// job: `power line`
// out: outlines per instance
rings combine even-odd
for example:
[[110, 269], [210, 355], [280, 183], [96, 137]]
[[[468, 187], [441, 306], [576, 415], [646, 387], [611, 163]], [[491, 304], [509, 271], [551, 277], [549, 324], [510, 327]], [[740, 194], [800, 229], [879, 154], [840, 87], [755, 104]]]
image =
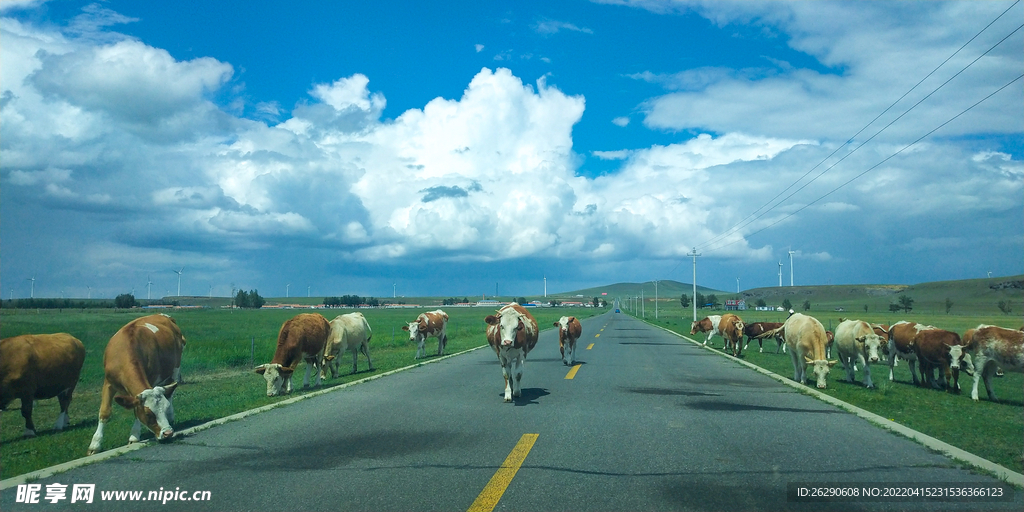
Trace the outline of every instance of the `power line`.
[[705, 248], [730, 235], [737, 232], [748, 225], [761, 218], [833, 168], [873, 139], [882, 132], [915, 108], [947, 84], [1022, 28], [1024, 24], [1018, 27], [939, 86], [873, 135], [844, 156], [799, 188], [766, 210], [765, 209], [780, 197], [799, 183], [830, 158], [852, 142], [859, 135], [882, 116], [902, 100], [996, 22], [1022, 0], [1017, 0], [923, 78], [844, 143], [810, 169], [799, 178], [759, 208], [728, 230], [701, 244], [700, 247]]

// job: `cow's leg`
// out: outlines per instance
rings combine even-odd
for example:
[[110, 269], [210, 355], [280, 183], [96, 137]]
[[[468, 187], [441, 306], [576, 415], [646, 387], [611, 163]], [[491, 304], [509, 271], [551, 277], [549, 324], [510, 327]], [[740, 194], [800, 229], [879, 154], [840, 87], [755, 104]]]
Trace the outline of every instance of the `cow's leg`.
[[105, 378], [101, 391], [101, 401], [99, 410], [97, 430], [95, 432], [87, 451], [87, 455], [91, 455], [96, 453], [101, 450], [102, 441], [104, 433], [104, 427], [111, 415], [111, 407], [115, 390]]
[[793, 380], [801, 384], [804, 383], [802, 378], [803, 368], [803, 362], [798, 360], [797, 351], [793, 350], [795, 351], [790, 353], [792, 362], [794, 367], [794, 375]]
[[982, 373], [985, 386], [989, 399], [994, 402], [998, 401], [991, 382], [992, 377], [997, 373], [998, 367], [994, 360], [988, 360], [985, 364], [985, 366], [981, 373]]
[[437, 355], [440, 356], [444, 354], [444, 350], [446, 346], [447, 341], [446, 332], [442, 331], [438, 336], [438, 351]]
[[290, 394], [292, 391], [292, 376], [288, 375], [284, 380], [282, 388], [282, 392], [285, 394]]
[[72, 397], [74, 386], [58, 394], [58, 399], [60, 407], [60, 411], [53, 429], [60, 431], [64, 429], [69, 423], [69, 418], [68, 411]]
[[870, 389], [874, 388], [873, 383], [871, 377], [871, 366], [868, 362], [864, 362], [864, 373], [865, 375], [863, 383], [864, 383], [865, 387]]
[[414, 359], [419, 359], [423, 353], [424, 352], [425, 338], [424, 339], [417, 342], [417, 351], [415, 356]]
[[504, 402], [512, 402], [512, 392], [510, 380], [510, 361], [499, 353], [498, 356], [499, 363], [501, 366], [505, 383], [504, 396]]
[[366, 357], [368, 361], [368, 366], [370, 371], [373, 371], [374, 369], [370, 355], [368, 344], [364, 344], [363, 346], [362, 344], [361, 350]]
[[128, 439], [128, 444], [132, 444], [138, 442], [141, 437], [141, 430], [142, 424], [140, 420], [136, 418], [131, 429], [129, 438]]
[[916, 359], [911, 359], [907, 359], [909, 369], [912, 377], [912, 381], [914, 385], [920, 385], [920, 381], [917, 374], [917, 363]]
[[521, 379], [522, 379], [525, 363], [525, 358], [518, 356], [512, 361], [513, 367], [512, 366], [513, 374], [513, 396], [518, 397], [522, 395]]
[[32, 419], [33, 405], [34, 401], [31, 396], [27, 396], [23, 395], [21, 398], [21, 413], [25, 421], [25, 428], [23, 432], [23, 437], [34, 437], [36, 436], [34, 423]]
[[841, 356], [840, 360], [847, 375], [847, 381], [851, 383], [855, 382], [855, 373], [853, 365], [852, 358], [847, 356]]

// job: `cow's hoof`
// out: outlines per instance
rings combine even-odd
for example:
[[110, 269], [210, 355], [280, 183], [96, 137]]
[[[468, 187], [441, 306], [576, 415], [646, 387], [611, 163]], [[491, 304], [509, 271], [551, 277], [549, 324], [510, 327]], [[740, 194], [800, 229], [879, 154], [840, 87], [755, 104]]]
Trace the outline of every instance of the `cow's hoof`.
[[509, 403], [513, 401], [512, 400], [511, 397], [505, 397], [504, 400], [505, 403]]
[[25, 429], [23, 432], [23, 437], [28, 438], [36, 437], [36, 434], [34, 430], [29, 429]]

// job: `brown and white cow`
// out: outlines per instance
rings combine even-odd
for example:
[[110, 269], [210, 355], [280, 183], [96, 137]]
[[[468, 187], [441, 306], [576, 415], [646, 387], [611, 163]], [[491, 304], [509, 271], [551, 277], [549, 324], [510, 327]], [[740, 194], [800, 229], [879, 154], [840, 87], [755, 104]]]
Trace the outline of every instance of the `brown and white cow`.
[[93, 454], [101, 450], [104, 428], [111, 415], [112, 402], [133, 411], [136, 417], [128, 440], [129, 444], [139, 441], [143, 423], [159, 441], [173, 437], [174, 410], [171, 397], [178, 383], [173, 380], [180, 368], [185, 339], [175, 321], [167, 315], [158, 314], [138, 318], [125, 325], [110, 339], [104, 353], [104, 381], [102, 386], [98, 425], [88, 449], [88, 454]]
[[719, 322], [718, 331], [725, 341], [724, 350], [732, 349], [732, 355], [737, 358], [742, 351], [743, 345], [742, 340], [744, 328], [744, 324], [738, 315], [730, 313], [723, 314]]
[[514, 302], [503, 307], [494, 315], [487, 316], [484, 321], [488, 324], [486, 335], [489, 344], [496, 354], [501, 365], [505, 381], [504, 402], [511, 402], [513, 396], [520, 397], [522, 392], [521, 381], [527, 354], [533, 349], [537, 342], [539, 333], [536, 321], [526, 309]]
[[997, 398], [991, 385], [991, 377], [999, 366], [1007, 369], [1014, 368], [1018, 370], [1024, 369], [1024, 332], [983, 324], [977, 327], [967, 343], [967, 350], [970, 354], [975, 368], [971, 398], [975, 401], [979, 400], [978, 389], [979, 381], [983, 378], [989, 399], [995, 402]]
[[[744, 325], [744, 333], [747, 337], [745, 348], [749, 346], [750, 341], [756, 339], [759, 346], [759, 352], [763, 352], [763, 338], [758, 337], [766, 332], [780, 327], [784, 324], [773, 322], [757, 322]], [[775, 338], [777, 342], [777, 353], [779, 353], [784, 345], [783, 338], [779, 336]]]
[[844, 320], [836, 327], [835, 338], [835, 343], [839, 358], [845, 368], [849, 382], [855, 382], [856, 364], [862, 365], [864, 376], [863, 384], [866, 388], [874, 388], [871, 378], [871, 364], [880, 361], [882, 338], [878, 336], [868, 323], [860, 320]]
[[837, 361], [826, 360], [825, 351], [826, 338], [824, 326], [816, 319], [800, 313], [793, 313], [780, 328], [768, 332], [761, 336], [770, 337], [782, 332], [790, 353], [794, 368], [794, 380], [803, 384], [807, 376], [807, 366], [811, 365], [817, 388], [823, 389], [827, 387], [826, 379], [830, 369]]
[[[922, 329], [914, 338], [913, 347], [919, 362], [923, 380], [927, 381], [933, 388], [939, 389], [944, 385], [949, 392], [959, 392], [960, 388], [958, 381], [960, 368], [967, 368], [962, 340], [957, 333], [940, 329]], [[944, 376], [944, 382], [936, 382], [933, 376], [933, 369], [939, 369], [941, 380]]]
[[698, 321], [692, 322], [690, 335], [694, 335], [698, 332], [707, 333], [706, 339], [704, 341], [703, 345], [706, 345], [714, 335], [721, 334], [718, 330], [721, 319], [721, 315], [710, 315]]
[[336, 316], [330, 323], [329, 334], [324, 349], [324, 357], [320, 364], [320, 377], [325, 378], [325, 367], [330, 369], [332, 379], [337, 377], [339, 373], [339, 355], [349, 351], [353, 354], [352, 374], [357, 373], [357, 365], [358, 353], [362, 352], [366, 357], [370, 371], [374, 369], [369, 352], [369, 343], [372, 337], [372, 332], [363, 314], [359, 312], [354, 312], [348, 314]]
[[564, 365], [571, 366], [575, 363], [575, 351], [577, 340], [582, 335], [582, 325], [576, 317], [562, 316], [559, 320], [552, 325], [559, 329], [559, 341], [560, 351]]
[[320, 375], [319, 366], [330, 329], [330, 324], [322, 315], [315, 313], [302, 313], [284, 322], [279, 332], [276, 350], [271, 362], [257, 367], [253, 371], [264, 376], [267, 384], [267, 396], [274, 396], [291, 393], [292, 389], [291, 377], [299, 361], [305, 359], [306, 369], [303, 387], [307, 387], [309, 383], [310, 371], [315, 370], [315, 387], [320, 385]]
[[916, 368], [918, 359], [917, 354], [913, 347], [915, 336], [922, 330], [936, 328], [907, 321], [899, 321], [892, 325], [888, 331], [887, 341], [888, 351], [888, 360], [890, 368], [889, 380], [894, 381], [894, 369], [898, 357], [907, 360], [914, 385], [921, 385]]
[[32, 413], [34, 401], [57, 397], [61, 409], [54, 427], [58, 432], [69, 424], [68, 410], [85, 358], [85, 348], [81, 341], [67, 333], [23, 335], [0, 340], [0, 410], [4, 410], [13, 399], [20, 399], [22, 415], [25, 421], [24, 437], [36, 436]]
[[439, 309], [434, 311], [422, 313], [415, 320], [402, 327], [402, 330], [409, 332], [411, 342], [415, 343], [417, 347], [417, 351], [414, 359], [417, 359], [426, 354], [424, 348], [426, 338], [435, 336], [438, 340], [438, 345], [437, 356], [443, 355], [447, 340], [446, 331], [449, 316], [443, 310]]

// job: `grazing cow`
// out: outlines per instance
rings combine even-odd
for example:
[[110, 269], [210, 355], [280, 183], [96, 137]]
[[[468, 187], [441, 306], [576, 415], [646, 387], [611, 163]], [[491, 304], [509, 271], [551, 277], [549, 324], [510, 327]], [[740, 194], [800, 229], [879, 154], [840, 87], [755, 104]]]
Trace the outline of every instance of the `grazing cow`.
[[742, 351], [743, 346], [742, 341], [744, 328], [744, 324], [738, 315], [728, 313], [721, 316], [718, 327], [718, 331], [725, 341], [724, 351], [732, 347], [732, 355], [737, 358]]
[[889, 380], [894, 381], [894, 369], [898, 357], [907, 360], [914, 385], [920, 385], [916, 367], [918, 359], [917, 354], [913, 347], [914, 339], [920, 330], [929, 329], [934, 329], [934, 327], [920, 325], [913, 322], [899, 321], [891, 326], [887, 334], [888, 358], [890, 370]]
[[933, 368], [940, 370], [940, 380], [944, 375], [945, 379], [941, 384], [950, 392], [959, 392], [960, 387], [958, 382], [960, 367], [968, 368], [964, 359], [965, 354], [960, 337], [957, 333], [939, 329], [925, 329], [918, 332], [914, 339], [913, 348], [917, 356], [923, 378], [935, 389], [941, 389], [940, 383], [933, 378]]
[[[751, 340], [756, 339], [758, 342], [759, 348], [759, 352], [763, 352], [763, 338], [759, 338], [760, 335], [770, 330], [776, 329], [782, 326], [782, 323], [768, 322], [757, 322], [749, 324], [745, 324], [743, 333], [748, 337], [744, 348], [748, 347]], [[778, 344], [776, 353], [779, 353], [784, 345], [784, 343], [780, 336], [776, 338]]]
[[300, 360], [305, 359], [306, 369], [303, 387], [309, 386], [310, 370], [316, 368], [315, 379], [315, 387], [320, 385], [320, 375], [319, 366], [330, 329], [330, 324], [322, 315], [314, 313], [302, 313], [284, 322], [279, 332], [277, 347], [271, 362], [257, 367], [253, 370], [265, 378], [267, 385], [267, 396], [274, 396], [291, 393], [292, 389], [291, 377]]
[[172, 399], [173, 393], [178, 384], [173, 377], [180, 370], [181, 358], [185, 340], [176, 322], [168, 315], [158, 314], [138, 318], [125, 325], [110, 339], [104, 353], [104, 381], [102, 386], [98, 425], [87, 452], [91, 455], [101, 450], [104, 428], [111, 415], [111, 403], [115, 402], [122, 407], [134, 411], [136, 417], [128, 441], [130, 445], [140, 439], [141, 427], [144, 423], [158, 440], [166, 440], [173, 436], [174, 413]]
[[706, 345], [714, 335], [719, 334], [718, 328], [721, 320], [721, 315], [710, 315], [698, 321], [694, 321], [691, 325], [691, 335], [698, 333], [696, 332], [708, 333], [704, 341], [703, 345]]
[[983, 378], [989, 399], [993, 402], [997, 400], [991, 385], [991, 378], [997, 367], [1024, 369], [1024, 332], [988, 325], [979, 325], [967, 343], [967, 350], [970, 354], [975, 368], [973, 385], [971, 397], [975, 401], [979, 400], [978, 389], [979, 381]]
[[511, 402], [513, 396], [521, 396], [521, 381], [527, 355], [537, 343], [538, 335], [538, 327], [535, 319], [525, 308], [514, 302], [497, 311], [497, 315], [489, 315], [484, 320], [488, 324], [486, 335], [489, 344], [496, 354], [501, 365], [505, 381], [504, 402]]
[[807, 366], [811, 365], [817, 388], [823, 389], [827, 387], [826, 378], [830, 369], [837, 361], [828, 361], [825, 356], [825, 346], [826, 340], [825, 329], [817, 319], [800, 313], [794, 313], [786, 321], [783, 326], [763, 334], [762, 337], [772, 337], [781, 332], [789, 349], [794, 368], [794, 381], [804, 384], [807, 374]]
[[85, 358], [85, 348], [81, 341], [67, 333], [24, 335], [0, 340], [0, 410], [4, 409], [15, 398], [20, 399], [22, 415], [25, 421], [24, 437], [36, 436], [32, 415], [33, 401], [57, 397], [60, 409], [54, 428], [59, 431], [69, 424], [68, 410]]
[[856, 364], [860, 364], [863, 368], [864, 376], [863, 385], [868, 388], [873, 388], [870, 372], [871, 364], [879, 361], [882, 340], [867, 322], [856, 320], [845, 320], [836, 327], [835, 342], [839, 357], [846, 371], [849, 383], [855, 382], [855, 376]]
[[446, 333], [448, 318], [448, 314], [439, 309], [434, 311], [420, 314], [415, 320], [402, 327], [402, 330], [409, 332], [410, 337], [410, 341], [417, 345], [417, 351], [414, 359], [417, 359], [426, 354], [424, 348], [426, 338], [435, 336], [438, 340], [438, 347], [437, 356], [443, 355], [447, 340]]
[[559, 329], [559, 339], [560, 351], [564, 365], [572, 366], [575, 362], [575, 350], [577, 339], [582, 335], [582, 328], [580, 323], [576, 317], [562, 316], [559, 321], [552, 324]]
[[358, 353], [362, 352], [366, 357], [370, 371], [374, 369], [369, 353], [368, 345], [372, 336], [372, 332], [363, 314], [359, 312], [355, 312], [336, 316], [330, 323], [329, 333], [323, 352], [324, 356], [320, 364], [320, 377], [325, 379], [325, 366], [330, 368], [331, 378], [336, 378], [339, 373], [339, 354], [351, 351], [353, 362], [353, 374], [357, 373], [357, 365]]

